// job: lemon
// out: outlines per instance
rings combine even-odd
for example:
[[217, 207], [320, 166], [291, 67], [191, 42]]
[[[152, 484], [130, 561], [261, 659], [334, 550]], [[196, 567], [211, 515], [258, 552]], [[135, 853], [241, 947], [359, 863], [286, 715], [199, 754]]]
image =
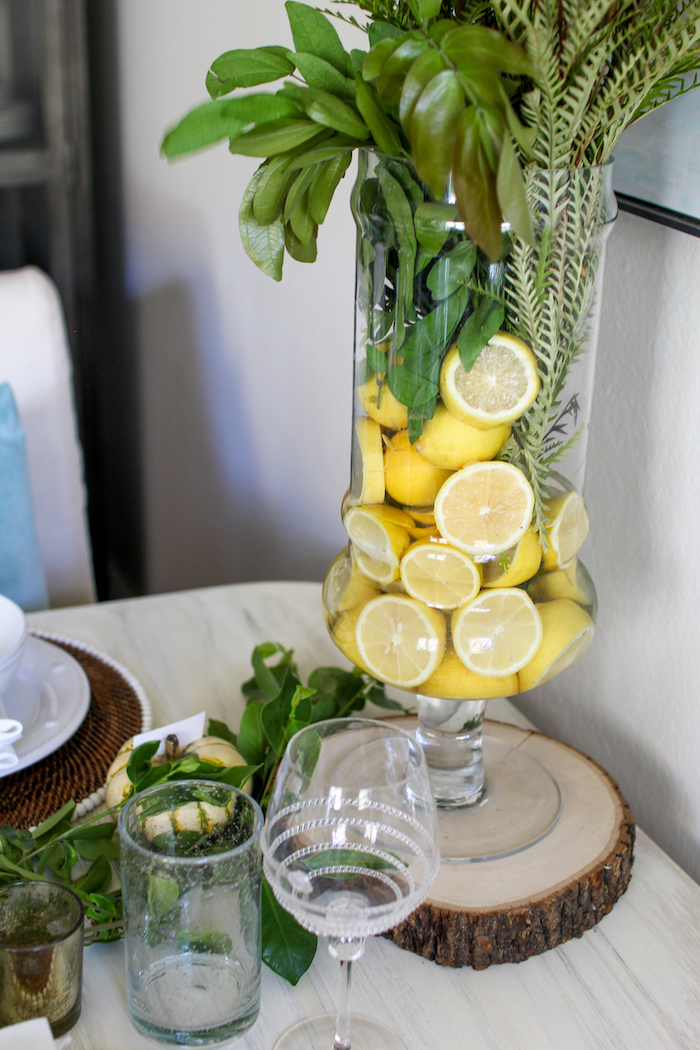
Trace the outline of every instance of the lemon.
[[442, 614], [419, 601], [402, 595], [383, 594], [364, 605], [357, 620], [355, 638], [360, 657], [373, 676], [401, 688], [409, 689], [417, 687], [432, 674], [442, 659], [446, 643], [446, 624]]
[[537, 608], [541, 619], [543, 630], [542, 644], [534, 656], [519, 672], [520, 690], [525, 691], [547, 682], [569, 668], [585, 651], [593, 638], [595, 628], [592, 619], [582, 607], [570, 599], [561, 598], [539, 604]]
[[560, 598], [568, 598], [584, 606], [595, 608], [597, 601], [595, 587], [588, 571], [581, 561], [575, 558], [573, 563], [565, 569], [560, 569], [543, 573], [537, 576], [528, 584], [527, 591], [535, 602], [545, 602]]
[[427, 539], [413, 544], [402, 558], [400, 565], [401, 579], [408, 594], [430, 606], [442, 609], [453, 609], [475, 598], [481, 587], [482, 572], [469, 555], [446, 544], [436, 544]]
[[415, 523], [419, 525], [426, 525], [435, 526], [435, 522], [434, 507], [432, 505], [425, 507], [412, 507], [408, 508], [408, 512]]
[[411, 542], [405, 528], [386, 517], [387, 508], [381, 506], [352, 506], [345, 515], [343, 524], [352, 543], [359, 571], [371, 579], [381, 583], [390, 582], [398, 577], [400, 559]]
[[387, 443], [384, 453], [384, 479], [387, 493], [398, 503], [419, 506], [433, 503], [438, 492], [452, 472], [438, 467], [421, 456], [410, 442], [407, 430], [402, 430], [393, 436]]
[[472, 461], [485, 461], [493, 459], [510, 435], [510, 427], [502, 423], [486, 430], [477, 428], [456, 418], [443, 405], [438, 404], [432, 419], [424, 422], [422, 434], [414, 444], [415, 449], [426, 459], [438, 467], [455, 470]]
[[355, 444], [353, 460], [355, 467], [354, 473], [358, 483], [356, 494], [360, 503], [381, 504], [385, 497], [383, 447], [381, 428], [376, 421], [363, 417], [355, 421]]
[[466, 667], [452, 649], [447, 649], [442, 661], [434, 672], [421, 686], [421, 694], [449, 699], [488, 699], [516, 694], [519, 690], [519, 682], [517, 673], [496, 678], [478, 674]]
[[545, 513], [549, 523], [546, 534], [549, 545], [545, 552], [542, 565], [544, 569], [565, 568], [572, 564], [588, 533], [589, 527], [589, 520], [583, 499], [577, 491], [554, 494], [545, 501]]
[[404, 429], [407, 425], [408, 414], [406, 406], [402, 405], [393, 395], [384, 381], [379, 385], [377, 374], [373, 373], [365, 383], [357, 388], [357, 395], [361, 405], [369, 417], [382, 426], [394, 430]]
[[482, 564], [483, 576], [483, 586], [487, 588], [514, 587], [533, 577], [539, 570], [543, 554], [537, 533], [529, 528], [516, 545], [490, 560]]
[[[340, 650], [351, 662], [367, 673], [369, 673], [367, 668], [363, 663], [362, 658], [358, 650], [355, 638], [355, 634], [358, 617], [370, 598], [361, 601], [353, 608], [341, 614], [331, 630], [331, 636], [336, 645]], [[372, 597], [376, 597], [380, 594], [379, 590], [375, 589]]]
[[410, 514], [400, 508], [384, 503], [386, 504], [372, 505], [372, 512], [383, 520], [399, 525], [407, 529], [414, 527], [414, 519]]
[[350, 552], [346, 548], [334, 560], [329, 569], [324, 582], [322, 594], [324, 607], [329, 615], [335, 616], [355, 607], [358, 603], [376, 595], [377, 589], [374, 584], [365, 578], [359, 570]]
[[450, 476], [440, 490], [435, 503], [435, 519], [441, 534], [448, 542], [472, 555], [499, 554], [510, 549], [522, 538], [530, 525], [534, 503], [533, 491], [523, 473], [511, 464], [498, 461], [470, 464]]
[[518, 671], [532, 660], [542, 641], [543, 633], [541, 618], [535, 605], [525, 592], [516, 587], [483, 591], [471, 602], [457, 611], [452, 617], [452, 639], [457, 655], [468, 668], [482, 675], [503, 678]]
[[527, 345], [516, 337], [503, 332], [497, 332], [481, 352], [468, 373], [464, 369], [456, 345], [447, 353], [441, 367], [440, 378], [440, 392], [443, 402], [450, 413], [458, 419], [480, 428], [511, 423], [520, 417], [534, 402], [539, 392], [540, 384], [535, 356]]
[[407, 531], [412, 540], [422, 541], [427, 539], [437, 540], [441, 539], [439, 531], [436, 526], [420, 526], [415, 524], [407, 528]]

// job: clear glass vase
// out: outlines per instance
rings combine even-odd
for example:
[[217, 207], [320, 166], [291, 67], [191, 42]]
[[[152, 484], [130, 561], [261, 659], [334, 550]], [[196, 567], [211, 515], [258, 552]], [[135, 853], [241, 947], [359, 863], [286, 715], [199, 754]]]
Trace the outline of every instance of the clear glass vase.
[[616, 214], [611, 165], [563, 170], [528, 169], [525, 182], [536, 235], [532, 246], [512, 237], [504, 223], [500, 259], [490, 261], [467, 236], [451, 191], [436, 202], [409, 162], [362, 150], [352, 202], [358, 228], [352, 461], [350, 487], [341, 506], [349, 543], [333, 562], [324, 585], [324, 609], [331, 636], [347, 657], [381, 681], [417, 695], [418, 737], [425, 750], [438, 806], [444, 811], [473, 807], [474, 843], [449, 835], [455, 858], [481, 857], [479, 818], [491, 827], [495, 813], [501, 813], [502, 833], [489, 834], [488, 856], [511, 852], [541, 838], [557, 819], [560, 793], [547, 772], [517, 756], [493, 754], [484, 774], [482, 726], [487, 700], [524, 692], [562, 673], [582, 655], [594, 636], [596, 609], [595, 587], [578, 554], [589, 529], [583, 491], [606, 238]]

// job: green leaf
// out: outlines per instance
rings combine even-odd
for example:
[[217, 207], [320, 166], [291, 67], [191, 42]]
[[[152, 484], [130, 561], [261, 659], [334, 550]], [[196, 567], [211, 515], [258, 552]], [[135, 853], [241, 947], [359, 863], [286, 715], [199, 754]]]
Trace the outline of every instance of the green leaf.
[[410, 122], [414, 108], [422, 93], [433, 78], [446, 69], [445, 64], [439, 53], [433, 49], [429, 49], [420, 55], [412, 64], [403, 82], [399, 107], [399, 118], [404, 130], [408, 135], [410, 128]]
[[382, 686], [382, 688], [371, 690], [366, 699], [376, 706], [386, 710], [401, 711], [405, 710], [400, 703], [387, 697]]
[[477, 308], [466, 321], [457, 341], [461, 362], [466, 372], [470, 371], [478, 356], [496, 332], [500, 330], [504, 317], [504, 309], [502, 304], [486, 299]]
[[444, 35], [441, 40], [442, 49], [454, 63], [468, 71], [478, 66], [489, 66], [507, 73], [531, 76], [537, 71], [524, 50], [517, 44], [510, 41], [498, 31], [482, 26], [462, 26]]
[[208, 953], [222, 955], [230, 955], [233, 950], [233, 941], [229, 935], [218, 931], [204, 931], [200, 932], [186, 931], [178, 931], [177, 936], [177, 942], [178, 952], [183, 953], [195, 952], [200, 953]]
[[177, 882], [169, 876], [150, 873], [148, 880], [147, 900], [148, 914], [148, 922], [158, 923], [176, 903], [179, 897], [179, 890]]
[[119, 841], [117, 837], [111, 840], [102, 839], [90, 840], [74, 840], [75, 849], [81, 858], [90, 861], [94, 861], [101, 857], [108, 861], [115, 861], [119, 859]]
[[103, 821], [103, 822], [90, 825], [84, 827], [79, 825], [75, 829], [70, 837], [70, 841], [74, 843], [78, 841], [107, 840], [113, 839], [117, 826], [111, 821]]
[[352, 158], [352, 152], [348, 151], [338, 157], [332, 158], [322, 163], [316, 172], [309, 188], [309, 201], [308, 205], [309, 213], [315, 222], [319, 225], [323, 223], [335, 191], [351, 162]]
[[319, 137], [323, 133], [316, 123], [309, 120], [286, 117], [259, 125], [252, 130], [238, 136], [230, 141], [229, 149], [231, 153], [257, 157], [268, 157], [297, 148], [304, 143]]
[[208, 723], [207, 734], [225, 740], [230, 743], [237, 748], [237, 736], [228, 727], [224, 722], [213, 719], [209, 719]]
[[297, 53], [292, 56], [297, 67], [309, 87], [323, 90], [337, 96], [342, 99], [353, 99], [355, 94], [353, 84], [331, 64], [317, 55], [301, 53]]
[[284, 739], [284, 732], [283, 727], [284, 717], [281, 704], [277, 701], [271, 701], [266, 704], [264, 704], [260, 712], [260, 720], [262, 728], [272, 748], [278, 751]]
[[226, 138], [235, 138], [251, 123], [267, 122], [299, 114], [299, 105], [293, 98], [284, 95], [256, 94], [237, 98], [220, 100], [205, 103], [189, 113], [164, 137], [161, 149], [164, 154], [170, 158], [202, 148]]
[[432, 268], [426, 280], [426, 284], [434, 299], [444, 299], [450, 296], [461, 286], [465, 286], [470, 278], [476, 262], [476, 248], [471, 241], [465, 240], [459, 242], [450, 252], [443, 254]]
[[271, 158], [258, 169], [260, 174], [253, 202], [253, 213], [256, 221], [261, 225], [268, 225], [278, 216], [278, 212], [292, 177], [290, 170], [291, 158], [283, 154]]
[[112, 870], [108, 861], [103, 855], [99, 855], [90, 866], [87, 872], [81, 876], [72, 884], [71, 888], [77, 891], [81, 891], [86, 895], [95, 892], [103, 891], [107, 889], [112, 879]]
[[370, 29], [370, 37], [371, 49], [364, 59], [362, 70], [363, 77], [369, 83], [376, 81], [382, 70], [384, 64], [397, 49], [403, 41], [408, 39], [408, 35], [402, 33], [391, 35], [385, 35], [376, 41], [372, 41], [372, 28], [377, 23], [373, 23]]
[[309, 731], [299, 742], [297, 754], [301, 770], [302, 786], [301, 791], [304, 791], [312, 779], [321, 750], [321, 739], [318, 733], [314, 731]]
[[432, 256], [437, 256], [442, 249], [448, 237], [455, 232], [454, 227], [459, 220], [459, 214], [456, 206], [439, 202], [424, 202], [418, 206], [414, 214], [414, 224], [418, 243]]
[[317, 253], [316, 232], [314, 232], [308, 243], [304, 244], [296, 235], [290, 224], [285, 225], [285, 247], [290, 256], [299, 262], [306, 263], [312, 263], [316, 261]]
[[265, 735], [261, 723], [261, 711], [265, 705], [263, 701], [251, 699], [247, 704], [241, 719], [238, 735], [238, 750], [247, 763], [254, 766], [261, 765], [264, 761], [266, 749]]
[[498, 167], [496, 183], [497, 196], [504, 218], [510, 223], [514, 230], [525, 242], [534, 246], [535, 238], [522, 173], [511, 136], [507, 131], [504, 137]]
[[303, 929], [281, 906], [276, 899], [266, 879], [262, 880], [262, 958], [271, 969], [291, 984], [296, 985], [313, 961], [317, 946], [317, 939], [315, 935]]
[[318, 170], [315, 166], [308, 166], [300, 170], [296, 176], [288, 191], [283, 214], [283, 220], [286, 224], [303, 199], [307, 192], [312, 181]]
[[294, 65], [286, 55], [286, 49], [259, 48], [246, 50], [240, 49], [227, 52], [218, 57], [212, 65], [206, 79], [206, 85], [210, 95], [215, 99], [229, 93], [237, 87], [250, 87], [274, 81], [282, 77], [290, 75], [294, 72]]
[[396, 26], [379, 21], [373, 21], [369, 23], [368, 32], [370, 47], [374, 47], [379, 42], [386, 39], [395, 39], [403, 35], [403, 31]]
[[346, 71], [346, 54], [336, 30], [329, 20], [319, 11], [309, 6], [290, 0], [285, 5], [291, 28], [296, 52], [311, 54], [322, 58], [342, 74]]
[[[391, 105], [399, 102], [404, 81], [413, 63], [429, 46], [424, 37], [410, 37], [399, 43], [383, 64], [376, 83], [377, 90], [381, 99]], [[365, 77], [367, 63], [365, 62]]]
[[420, 96], [413, 110], [410, 133], [417, 172], [438, 198], [443, 195], [452, 166], [456, 127], [465, 110], [465, 96], [456, 73], [446, 70], [433, 78]]
[[315, 122], [329, 128], [357, 139], [364, 140], [369, 137], [369, 131], [363, 120], [353, 108], [333, 95], [323, 91], [309, 88], [304, 90], [303, 102], [306, 113]]
[[308, 210], [308, 191], [302, 198], [297, 206], [291, 214], [289, 218], [288, 226], [304, 247], [315, 243], [316, 237], [317, 227]]
[[371, 369], [381, 375], [386, 372], [387, 366], [386, 354], [373, 344], [369, 343], [366, 346], [367, 361]]
[[455, 156], [453, 175], [457, 203], [468, 234], [485, 252], [492, 261], [499, 257], [501, 246], [501, 211], [496, 192], [495, 177], [489, 167], [480, 136], [478, 111], [476, 106], [469, 106], [463, 114], [456, 129]]
[[277, 219], [263, 225], [256, 220], [254, 213], [254, 200], [261, 176], [259, 168], [245, 190], [239, 213], [239, 233], [245, 250], [251, 260], [267, 275], [277, 281], [281, 281], [284, 251], [284, 228], [281, 220]]
[[356, 103], [360, 114], [368, 127], [379, 150], [389, 156], [395, 156], [403, 152], [397, 128], [393, 122], [382, 109], [376, 96], [374, 89], [362, 78], [361, 74], [357, 74], [355, 85]]
[[249, 779], [255, 775], [260, 770], [261, 766], [241, 765], [237, 766], [229, 767], [224, 771], [216, 774], [217, 781], [223, 783], [242, 789]]
[[75, 801], [70, 800], [51, 816], [39, 824], [31, 833], [33, 839], [36, 843], [51, 831], [56, 829], [58, 825], [65, 821], [69, 822], [75, 810], [76, 806]]

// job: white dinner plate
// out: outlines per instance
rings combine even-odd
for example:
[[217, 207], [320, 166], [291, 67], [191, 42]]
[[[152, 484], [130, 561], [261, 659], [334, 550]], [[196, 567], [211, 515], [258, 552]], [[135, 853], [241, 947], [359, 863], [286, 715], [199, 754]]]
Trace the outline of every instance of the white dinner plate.
[[22, 737], [14, 742], [13, 747], [20, 762], [10, 768], [0, 770], [0, 777], [18, 772], [54, 752], [74, 734], [83, 722], [89, 708], [91, 695], [88, 679], [78, 662], [63, 649], [39, 638], [29, 635], [18, 671], [1, 700], [8, 718], [18, 719], [24, 726]]

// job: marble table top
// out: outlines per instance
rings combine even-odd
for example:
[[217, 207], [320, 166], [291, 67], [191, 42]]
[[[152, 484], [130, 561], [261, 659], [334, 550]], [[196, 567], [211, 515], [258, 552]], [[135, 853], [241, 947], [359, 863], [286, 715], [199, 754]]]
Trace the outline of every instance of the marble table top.
[[[696, 1050], [700, 1045], [700, 887], [679, 869], [643, 832], [639, 832], [630, 887], [607, 918], [581, 938], [518, 965], [493, 966], [484, 971], [445, 969], [378, 938], [370, 942], [353, 975], [353, 1009], [358, 1013], [383, 1020], [401, 1034], [409, 1050], [467, 1047], [471, 1050]], [[143, 685], [152, 707], [156, 727], [202, 710], [236, 728], [242, 709], [239, 684], [251, 676], [250, 655], [254, 645], [270, 639], [294, 649], [303, 678], [317, 665], [348, 665], [328, 637], [321, 612], [320, 585], [305, 583], [243, 584], [31, 614], [30, 625], [76, 639], [106, 653], [126, 667]], [[139, 1050], [155, 1046], [132, 1029], [127, 1017], [123, 946], [117, 943], [86, 948], [82, 1015], [72, 1033], [72, 1050]], [[293, 989], [264, 966], [261, 1015], [251, 1031], [234, 1044], [241, 1050], [271, 1050], [277, 1037], [298, 1018], [335, 1011], [337, 967], [321, 944], [312, 968]], [[530, 725], [508, 701], [492, 701], [488, 710], [489, 717]]]

